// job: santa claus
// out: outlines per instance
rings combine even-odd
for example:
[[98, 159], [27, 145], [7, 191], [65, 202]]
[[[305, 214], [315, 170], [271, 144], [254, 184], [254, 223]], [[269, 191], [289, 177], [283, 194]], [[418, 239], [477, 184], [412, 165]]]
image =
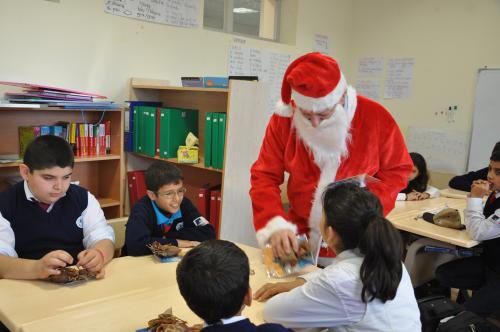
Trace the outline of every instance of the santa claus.
[[[347, 82], [335, 60], [320, 53], [309, 53], [293, 61], [286, 71], [283, 79], [280, 102], [267, 127], [258, 159], [251, 168], [251, 195], [254, 223], [259, 244], [263, 246], [270, 242], [276, 257], [297, 249], [296, 234], [309, 233], [314, 252], [319, 251], [320, 233], [318, 228], [322, 213], [322, 194], [326, 186], [332, 182], [364, 174], [381, 180], [366, 184], [368, 188], [380, 198], [386, 215], [394, 206], [397, 194], [407, 185], [408, 174], [412, 169], [412, 163], [399, 128], [387, 110], [376, 102], [359, 95]], [[279, 185], [283, 183], [285, 173], [289, 174], [287, 192], [290, 205], [288, 213], [284, 211], [281, 201]]]

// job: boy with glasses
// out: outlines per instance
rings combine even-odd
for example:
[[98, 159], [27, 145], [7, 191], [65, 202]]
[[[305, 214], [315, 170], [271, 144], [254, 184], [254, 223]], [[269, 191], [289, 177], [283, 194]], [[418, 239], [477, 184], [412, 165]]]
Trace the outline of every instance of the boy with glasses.
[[190, 200], [184, 197], [186, 189], [183, 185], [183, 177], [181, 171], [175, 166], [167, 162], [155, 161], [147, 170], [145, 176], [147, 195], [138, 201], [133, 207], [126, 226], [125, 245], [123, 249], [124, 255], [138, 256], [151, 254], [147, 246], [156, 241], [162, 244], [171, 244], [183, 248], [193, 247], [206, 240], [215, 238], [215, 232], [213, 227], [199, 212]]

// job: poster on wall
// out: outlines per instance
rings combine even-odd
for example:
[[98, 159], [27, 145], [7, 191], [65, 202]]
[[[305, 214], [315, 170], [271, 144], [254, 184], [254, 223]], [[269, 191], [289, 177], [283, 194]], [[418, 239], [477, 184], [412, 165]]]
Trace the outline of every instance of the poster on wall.
[[244, 46], [240, 44], [234, 44], [230, 47], [228, 65], [228, 75], [241, 76], [258, 76], [260, 82], [267, 82], [270, 88], [270, 97], [268, 101], [268, 110], [270, 116], [274, 112], [276, 103], [281, 97], [280, 93], [283, 75], [290, 62], [290, 55]]
[[359, 94], [374, 100], [380, 100], [380, 87], [381, 85], [379, 80], [369, 79], [358, 79], [356, 83], [356, 92]]
[[106, 0], [104, 4], [104, 11], [109, 14], [137, 19], [147, 21], [164, 24], [183, 27], [199, 27], [198, 21], [200, 8], [200, 0], [132, 0]]
[[329, 55], [329, 49], [328, 44], [329, 46], [329, 42], [328, 36], [327, 36], [320, 34], [315, 34], [314, 37], [313, 52], [318, 52]]
[[411, 86], [413, 78], [414, 58], [390, 58], [387, 63], [387, 74], [385, 84], [384, 99], [409, 99], [411, 96]]

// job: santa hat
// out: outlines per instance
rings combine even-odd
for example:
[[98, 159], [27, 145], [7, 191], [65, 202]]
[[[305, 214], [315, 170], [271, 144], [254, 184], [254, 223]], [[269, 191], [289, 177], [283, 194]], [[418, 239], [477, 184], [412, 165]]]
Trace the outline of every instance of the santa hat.
[[337, 62], [332, 58], [326, 55], [316, 52], [301, 56], [291, 63], [284, 74], [281, 91], [281, 101], [277, 103], [276, 113], [282, 116], [290, 117], [292, 114], [291, 104], [300, 108], [314, 112], [321, 111], [334, 106], [339, 102], [347, 87], [347, 83], [343, 75]]

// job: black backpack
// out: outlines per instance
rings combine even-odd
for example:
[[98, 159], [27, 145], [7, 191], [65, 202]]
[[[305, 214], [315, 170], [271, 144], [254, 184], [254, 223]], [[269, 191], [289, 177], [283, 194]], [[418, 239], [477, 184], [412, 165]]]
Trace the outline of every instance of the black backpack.
[[490, 324], [483, 318], [469, 311], [462, 311], [452, 318], [445, 322], [441, 322], [437, 328], [436, 332], [491, 332]]
[[431, 296], [423, 298], [418, 300], [418, 305], [420, 312], [420, 317], [422, 325], [422, 332], [435, 332], [439, 324], [441, 319], [452, 316], [454, 316], [463, 311], [462, 306], [451, 301], [450, 299], [440, 295], [435, 296]]

